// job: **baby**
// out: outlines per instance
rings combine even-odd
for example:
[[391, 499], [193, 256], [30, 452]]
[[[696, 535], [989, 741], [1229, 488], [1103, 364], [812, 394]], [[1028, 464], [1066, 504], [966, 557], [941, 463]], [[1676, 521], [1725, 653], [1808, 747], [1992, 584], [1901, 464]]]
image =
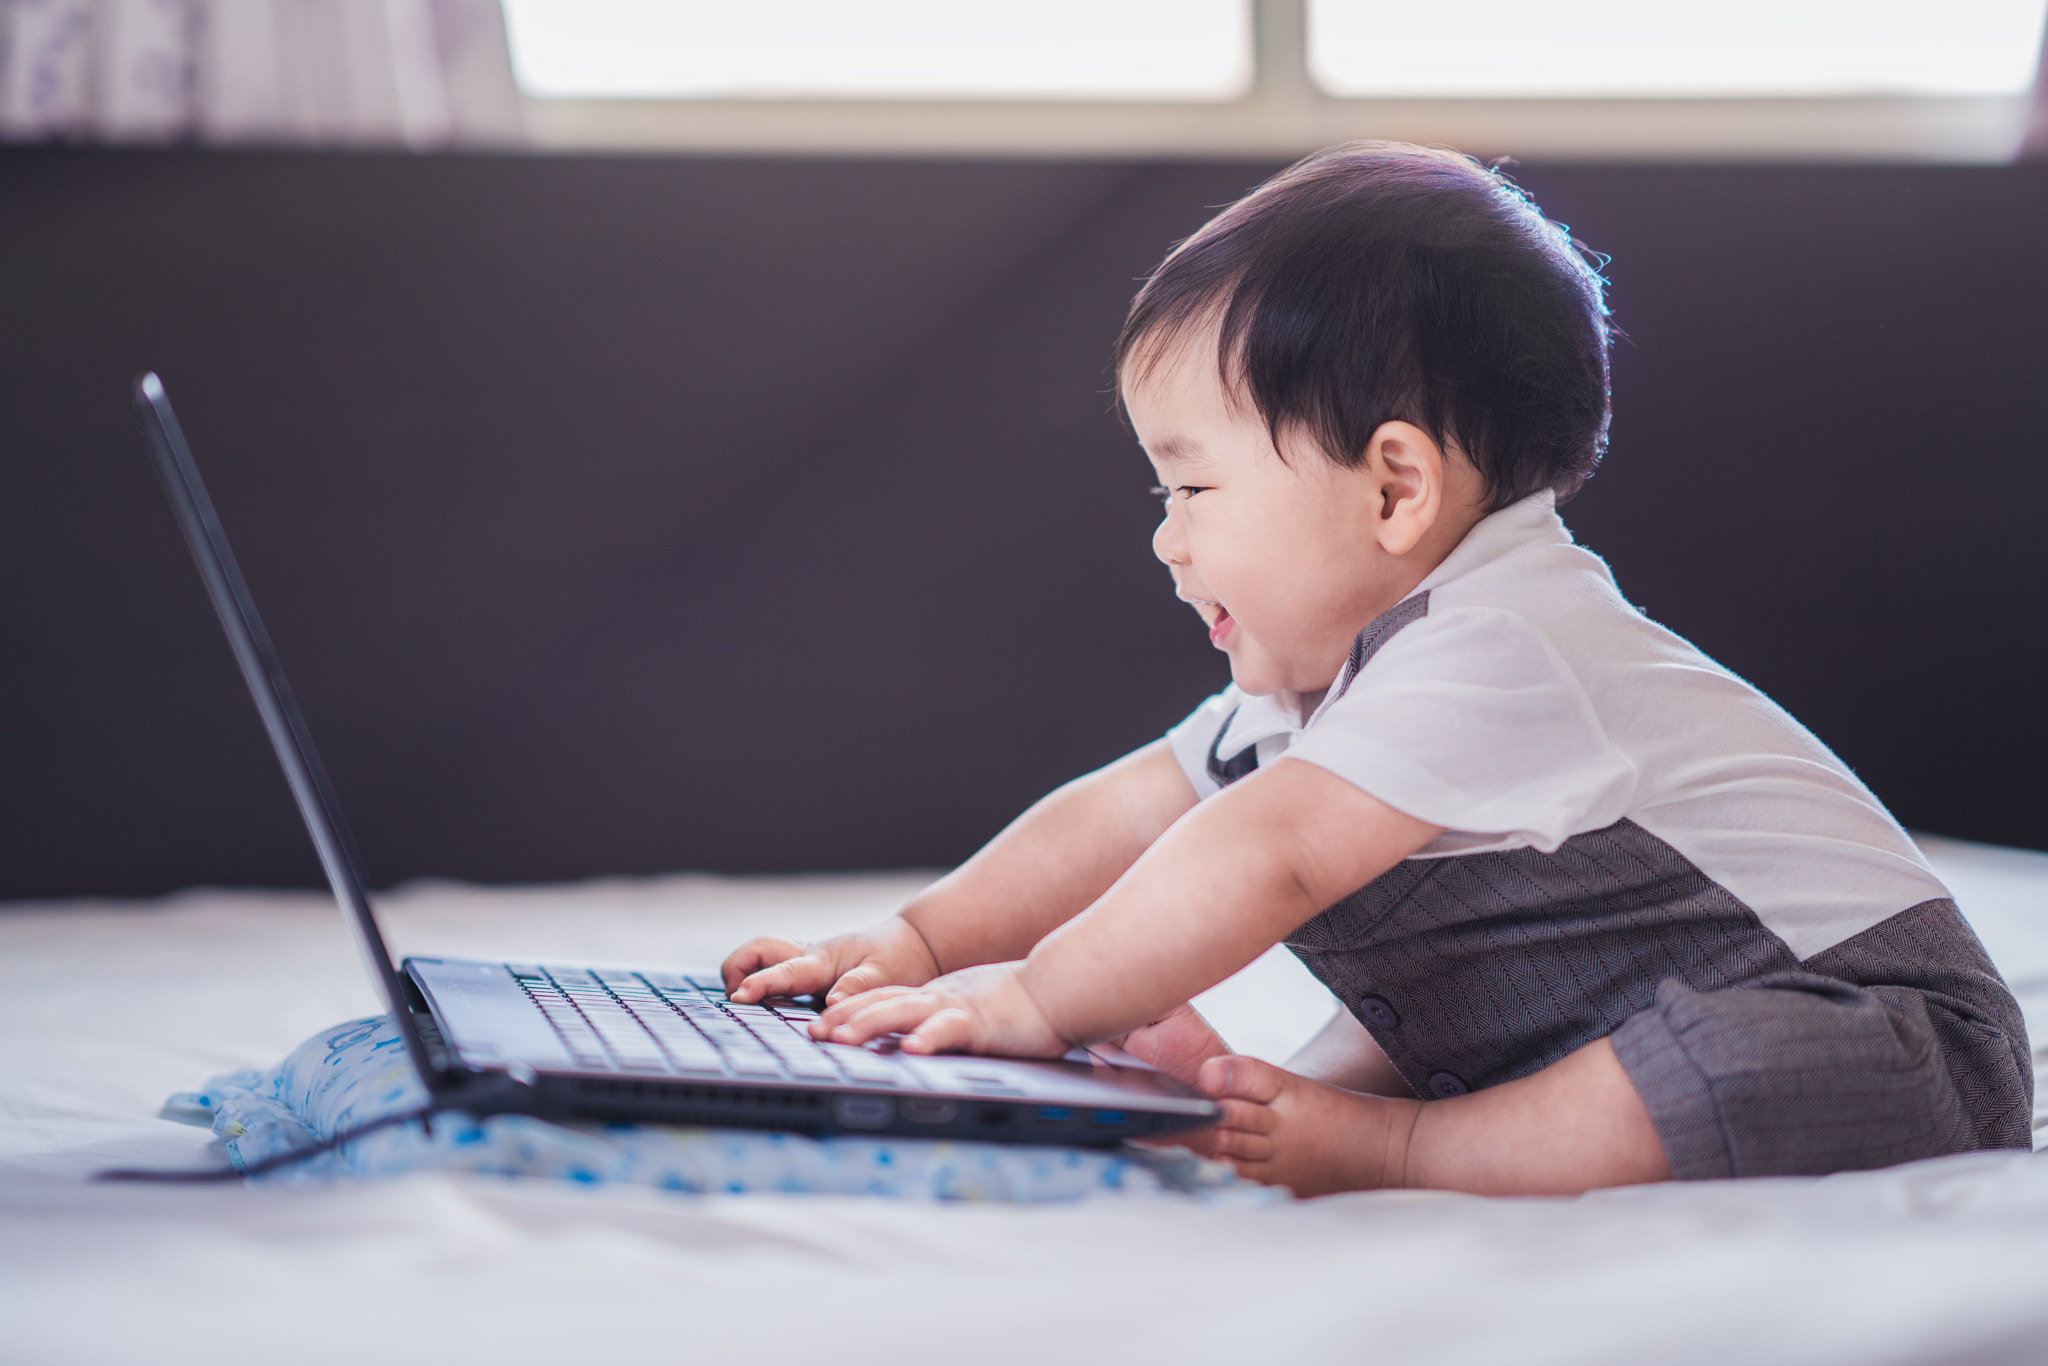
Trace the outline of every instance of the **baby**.
[[[899, 1032], [904, 1050], [1049, 1056], [1109, 1038], [1219, 1100], [1224, 1118], [1199, 1141], [1248, 1176], [1307, 1194], [1395, 1185], [1534, 1194], [1667, 1179], [1834, 1172], [1980, 1148], [2029, 1147], [2032, 1073], [2018, 1008], [1946, 891], [1901, 828], [1841, 762], [1773, 702], [1626, 603], [1600, 559], [1575, 545], [1555, 508], [1591, 474], [1607, 442], [1608, 334], [1601, 276], [1513, 184], [1462, 156], [1396, 144], [1353, 144], [1312, 156], [1257, 188], [1175, 249], [1137, 295], [1116, 351], [1119, 393], [1166, 503], [1153, 548], [1231, 666], [1233, 683], [1161, 740], [1055, 791], [882, 926], [808, 946], [757, 938], [723, 965], [735, 1000], [826, 992], [817, 1035], [852, 1044]], [[1231, 1053], [1186, 1003], [1278, 942], [1294, 951], [1346, 1007], [1285, 1069]]]

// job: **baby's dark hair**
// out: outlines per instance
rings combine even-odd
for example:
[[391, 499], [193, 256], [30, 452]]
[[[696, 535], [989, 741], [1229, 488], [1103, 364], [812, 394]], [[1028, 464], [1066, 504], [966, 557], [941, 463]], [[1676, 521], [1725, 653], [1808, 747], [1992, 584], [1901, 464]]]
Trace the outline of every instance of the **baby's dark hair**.
[[1404, 420], [1463, 451], [1482, 477], [1489, 511], [1548, 487], [1567, 498], [1591, 475], [1606, 448], [1609, 416], [1609, 329], [1601, 276], [1582, 248], [1504, 175], [1460, 154], [1399, 143], [1361, 141], [1318, 152], [1275, 175], [1175, 247], [1138, 293], [1116, 344], [1119, 384], [1139, 379], [1177, 340], [1219, 322], [1219, 362], [1225, 383], [1247, 396], [1278, 442], [1283, 429], [1302, 429], [1339, 465], [1359, 467], [1373, 432], [1386, 421]]

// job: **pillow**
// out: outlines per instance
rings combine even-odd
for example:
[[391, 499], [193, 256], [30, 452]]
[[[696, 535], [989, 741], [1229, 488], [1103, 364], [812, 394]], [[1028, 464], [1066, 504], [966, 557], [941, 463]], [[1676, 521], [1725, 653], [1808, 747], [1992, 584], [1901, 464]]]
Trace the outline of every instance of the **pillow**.
[[[1237, 1179], [1226, 1164], [1201, 1160], [1182, 1149], [1089, 1149], [842, 1135], [820, 1139], [785, 1133], [625, 1124], [556, 1123], [518, 1114], [476, 1119], [452, 1112], [422, 1124], [395, 1125], [253, 1180], [301, 1184], [428, 1170], [455, 1170], [596, 1184], [625, 1183], [685, 1192], [790, 1192], [950, 1200], [1053, 1201], [1087, 1198], [1184, 1196], [1254, 1202], [1286, 1198], [1282, 1192]], [[340, 1025], [313, 1036], [272, 1069], [231, 1072], [166, 1102], [164, 1117], [211, 1126], [237, 1169], [425, 1103], [425, 1094], [388, 1016], [376, 1016]]]

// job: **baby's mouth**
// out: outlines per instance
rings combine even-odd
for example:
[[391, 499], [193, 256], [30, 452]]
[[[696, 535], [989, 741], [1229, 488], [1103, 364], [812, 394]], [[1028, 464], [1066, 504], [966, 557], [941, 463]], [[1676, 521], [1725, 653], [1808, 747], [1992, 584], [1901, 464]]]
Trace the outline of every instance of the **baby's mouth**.
[[1195, 596], [1184, 591], [1177, 591], [1176, 595], [1195, 608], [1207, 627], [1211, 642], [1220, 646], [1233, 620], [1229, 611], [1220, 602]]
[[1213, 619], [1205, 614], [1204, 620], [1209, 624], [1209, 637], [1215, 646], [1221, 649], [1235, 622], [1229, 611], [1220, 604], [1215, 604]]

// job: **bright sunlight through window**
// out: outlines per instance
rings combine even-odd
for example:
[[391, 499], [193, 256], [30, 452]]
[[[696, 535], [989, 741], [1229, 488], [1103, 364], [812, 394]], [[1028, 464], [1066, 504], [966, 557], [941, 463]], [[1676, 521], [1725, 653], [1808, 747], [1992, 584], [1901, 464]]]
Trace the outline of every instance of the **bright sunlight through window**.
[[2024, 92], [2033, 81], [2048, 0], [1725, 0], [1688, 5], [1651, 0], [1308, 0], [1309, 62], [1315, 81], [1333, 96], [1390, 98], [1559, 97], [1790, 97], [1880, 95], [2010, 95]]
[[527, 95], [566, 98], [908, 98], [1178, 101], [1225, 101], [1241, 97], [1251, 86], [1252, 56], [1249, 0], [848, 0], [504, 0], [507, 28], [517, 80]]

